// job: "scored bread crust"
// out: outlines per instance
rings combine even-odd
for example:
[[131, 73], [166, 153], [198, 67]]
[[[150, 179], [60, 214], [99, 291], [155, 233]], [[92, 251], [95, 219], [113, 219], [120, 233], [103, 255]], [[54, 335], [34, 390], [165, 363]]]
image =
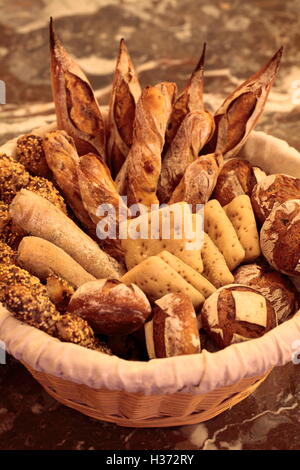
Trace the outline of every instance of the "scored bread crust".
[[188, 165], [194, 161], [198, 156], [199, 152], [211, 136], [214, 123], [211, 114], [203, 110], [200, 110], [189, 113], [182, 122], [163, 160], [158, 185], [157, 194], [161, 203], [166, 203], [170, 198], [174, 190], [179, 183]]
[[139, 101], [137, 105], [134, 126], [133, 143], [126, 161], [127, 162], [126, 169], [128, 206], [139, 203], [143, 204], [148, 207], [159, 202], [156, 196], [157, 186], [161, 168], [161, 155], [164, 143], [164, 138], [167, 124], [169, 119], [176, 90], [176, 84], [165, 82], [152, 87], [147, 87], [143, 90]]
[[236, 283], [247, 285], [254, 288], [270, 301], [276, 313], [279, 323], [283, 322], [291, 315], [297, 311], [299, 303], [298, 299], [299, 295], [295, 288], [289, 279], [266, 265], [252, 264], [239, 266], [234, 272], [234, 279]]
[[216, 342], [221, 348], [226, 347], [233, 343], [259, 337], [276, 326], [277, 322], [276, 314], [270, 302], [261, 294], [252, 287], [236, 284], [232, 284], [219, 289], [206, 300], [202, 308], [201, 313], [202, 326], [205, 330]]
[[273, 208], [290, 199], [295, 199], [300, 198], [300, 179], [284, 174], [268, 175], [255, 186], [252, 193], [251, 200], [255, 214], [259, 221], [263, 223], [270, 214]]
[[300, 227], [300, 199], [289, 200], [281, 204], [274, 207], [272, 211], [264, 223], [260, 233], [260, 241], [262, 252], [265, 257], [271, 266], [282, 273], [297, 277], [300, 277], [300, 239], [299, 235]]
[[236, 158], [234, 158], [225, 162], [220, 172], [212, 197], [218, 200], [222, 206], [226, 205], [232, 201], [236, 197], [243, 194], [251, 195], [253, 188], [257, 182], [254, 170], [252, 166], [248, 161]]
[[133, 64], [125, 43], [124, 39], [121, 39], [112, 88], [110, 99], [107, 126], [107, 148], [108, 164], [112, 170], [113, 174], [117, 174], [120, 170], [126, 158], [132, 144], [133, 132], [133, 125], [136, 105], [141, 94], [141, 87]]
[[145, 334], [148, 353], [150, 358], [158, 358], [171, 357], [186, 354], [195, 354], [201, 351], [200, 339], [195, 311], [191, 301], [185, 294], [179, 293], [170, 293], [157, 300], [153, 309], [153, 319], [145, 325]]

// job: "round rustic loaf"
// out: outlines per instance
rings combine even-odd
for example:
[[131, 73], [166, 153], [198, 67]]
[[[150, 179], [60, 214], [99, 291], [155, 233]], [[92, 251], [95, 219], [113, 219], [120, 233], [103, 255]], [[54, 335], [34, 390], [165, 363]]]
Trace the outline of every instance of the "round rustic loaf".
[[289, 200], [274, 208], [264, 223], [261, 230], [260, 237], [260, 241], [262, 252], [269, 264], [282, 273], [297, 277], [300, 277], [300, 199]]
[[170, 293], [155, 301], [152, 320], [145, 324], [145, 335], [148, 354], [150, 358], [162, 358], [188, 354], [192, 354], [199, 353], [201, 349], [198, 325], [194, 308], [192, 303], [188, 296], [182, 293]]
[[270, 302], [256, 290], [247, 286], [236, 284], [232, 284], [219, 289], [206, 300], [201, 311], [202, 325], [204, 329], [216, 342], [222, 348], [232, 344], [259, 337], [277, 325], [276, 313]]
[[68, 312], [77, 314], [86, 320], [96, 333], [108, 335], [126, 335], [140, 328], [151, 313], [151, 307], [147, 298], [143, 292], [134, 284], [127, 286], [117, 280], [101, 279], [83, 284], [73, 295], [68, 306]]
[[248, 161], [236, 158], [234, 158], [229, 160], [224, 164], [217, 181], [212, 197], [218, 200], [222, 206], [224, 206], [231, 202], [236, 197], [245, 194], [250, 196], [253, 188], [261, 177], [266, 175], [259, 169], [254, 169]]
[[270, 214], [273, 208], [282, 203], [290, 199], [300, 198], [300, 179], [283, 174], [268, 175], [258, 183], [257, 183], [253, 189], [251, 197], [252, 206], [256, 216], [262, 224]]
[[252, 264], [239, 266], [234, 272], [235, 283], [250, 286], [262, 294], [272, 305], [276, 313], [278, 322], [281, 323], [297, 311], [299, 303], [299, 294], [289, 279], [266, 265]]

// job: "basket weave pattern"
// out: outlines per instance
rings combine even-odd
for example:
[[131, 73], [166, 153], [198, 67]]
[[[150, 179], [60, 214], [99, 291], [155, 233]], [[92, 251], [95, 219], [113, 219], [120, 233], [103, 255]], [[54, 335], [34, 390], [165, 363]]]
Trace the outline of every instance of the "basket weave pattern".
[[183, 393], [177, 393], [169, 395], [152, 395], [148, 396], [141, 394], [122, 391], [115, 391], [104, 389], [95, 390], [85, 385], [76, 383], [34, 370], [24, 362], [22, 363], [49, 394], [61, 403], [95, 419], [115, 423], [122, 426], [131, 427], [161, 427], [193, 424], [209, 420], [230, 408], [250, 395], [269, 375], [270, 371], [263, 375], [244, 379], [232, 385], [216, 389], [206, 394], [194, 395]]

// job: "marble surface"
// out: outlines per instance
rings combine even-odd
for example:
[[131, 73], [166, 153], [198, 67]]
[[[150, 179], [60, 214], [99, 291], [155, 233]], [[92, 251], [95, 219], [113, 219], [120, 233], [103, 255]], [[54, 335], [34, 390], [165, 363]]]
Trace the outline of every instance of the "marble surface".
[[[0, 0], [0, 79], [7, 83], [7, 104], [0, 107], [0, 143], [40, 125], [53, 121], [55, 117], [50, 88], [47, 27], [49, 16], [54, 17], [57, 30], [69, 51], [73, 53], [90, 78], [102, 105], [107, 103], [118, 44], [121, 37], [125, 38], [144, 85], [163, 80], [175, 80], [180, 88], [197, 61], [204, 40], [208, 43], [206, 67], [206, 101], [208, 109], [216, 109], [225, 97], [241, 80], [254, 72], [283, 44], [285, 49], [281, 68], [264, 114], [257, 128], [282, 138], [300, 150], [300, 0], [254, 0], [250, 2], [218, 0], [87, 0], [80, 2], [69, 0]], [[45, 393], [24, 368], [11, 357], [5, 365], [0, 365], [0, 449], [296, 449], [300, 447], [300, 366], [289, 365], [274, 370], [264, 384], [250, 397], [230, 410], [204, 424], [166, 429], [128, 429], [109, 424], [97, 422], [59, 404]]]

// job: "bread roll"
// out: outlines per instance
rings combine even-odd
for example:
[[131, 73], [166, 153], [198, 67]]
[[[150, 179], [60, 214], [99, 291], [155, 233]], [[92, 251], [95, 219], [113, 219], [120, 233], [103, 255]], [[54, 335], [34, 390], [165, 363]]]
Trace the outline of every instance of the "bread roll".
[[283, 273], [296, 277], [300, 277], [300, 238], [299, 234], [300, 228], [300, 199], [295, 199], [287, 201], [280, 205], [274, 207], [272, 211], [264, 223], [261, 230], [260, 237], [261, 248], [263, 254], [271, 266]]
[[200, 340], [196, 316], [192, 303], [187, 295], [180, 293], [170, 293], [156, 301], [153, 311], [153, 319], [145, 324], [145, 333], [147, 349], [150, 359], [170, 357], [181, 355], [199, 353], [201, 349]]
[[283, 174], [277, 174], [273, 175], [270, 175], [261, 180], [254, 188], [252, 193], [251, 200], [255, 214], [262, 224], [270, 214], [273, 208], [290, 199], [295, 199], [300, 198], [300, 179]]
[[70, 219], [52, 204], [45, 199], [27, 190], [21, 190], [15, 197], [10, 207], [10, 213], [14, 222], [29, 234], [42, 238], [51, 242], [65, 251], [89, 273], [98, 278], [102, 278], [108, 276], [116, 278], [120, 277], [120, 273], [114, 267], [107, 254], [103, 252], [93, 240], [87, 235]]
[[201, 315], [202, 325], [205, 330], [217, 343], [221, 347], [225, 347], [231, 344], [259, 337], [276, 326], [277, 324], [276, 314], [270, 302], [262, 295], [254, 289], [246, 286], [236, 284], [232, 284], [219, 289], [206, 300], [201, 311]]
[[140, 328], [151, 313], [151, 307], [144, 293], [134, 284], [127, 286], [116, 280], [102, 279], [83, 284], [72, 297], [67, 310], [84, 318], [91, 326], [96, 333], [108, 335], [126, 335]]
[[231, 202], [236, 197], [245, 194], [251, 196], [252, 191], [257, 181], [254, 170], [250, 163], [248, 161], [236, 158], [234, 158], [225, 162], [223, 167], [219, 175], [212, 197], [218, 200], [222, 206], [224, 206]]
[[278, 322], [281, 323], [297, 311], [299, 304], [298, 299], [299, 295], [295, 288], [289, 279], [266, 265], [253, 264], [249, 264], [238, 267], [233, 274], [236, 283], [246, 285], [253, 288], [262, 294], [272, 304], [277, 316]]

